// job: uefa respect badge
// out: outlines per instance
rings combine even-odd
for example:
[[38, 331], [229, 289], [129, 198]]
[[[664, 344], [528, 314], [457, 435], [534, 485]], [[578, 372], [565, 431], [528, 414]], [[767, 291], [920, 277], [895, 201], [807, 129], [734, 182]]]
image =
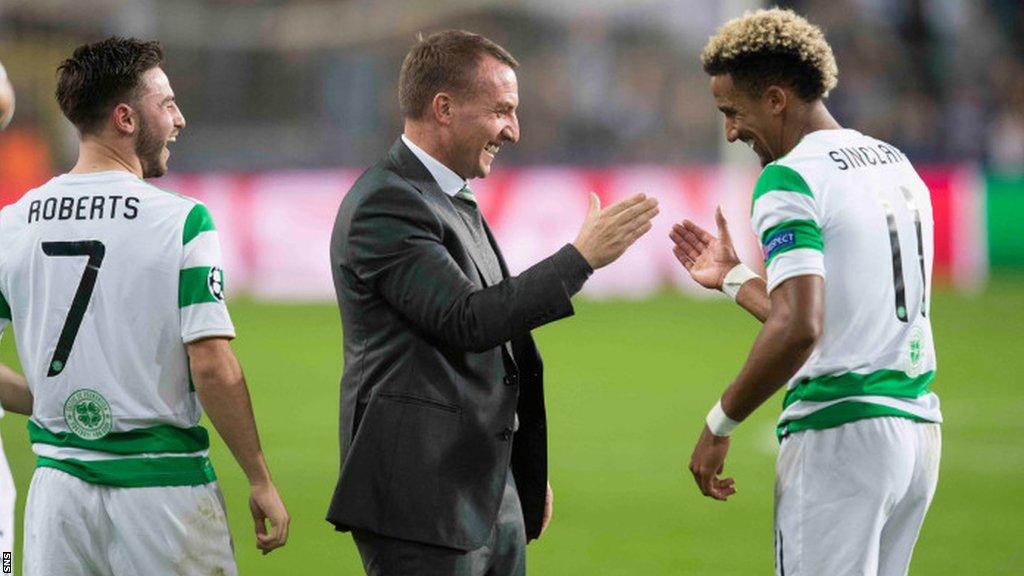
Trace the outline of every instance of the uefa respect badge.
[[793, 227], [788, 229], [779, 230], [773, 233], [766, 239], [762, 249], [763, 257], [766, 263], [773, 259], [777, 254], [787, 251], [796, 247], [796, 231]]
[[88, 440], [94, 440], [102, 438], [110, 432], [112, 425], [112, 414], [109, 404], [103, 396], [97, 392], [87, 389], [81, 389], [72, 393], [65, 402], [64, 409], [64, 419], [69, 429], [79, 437]]

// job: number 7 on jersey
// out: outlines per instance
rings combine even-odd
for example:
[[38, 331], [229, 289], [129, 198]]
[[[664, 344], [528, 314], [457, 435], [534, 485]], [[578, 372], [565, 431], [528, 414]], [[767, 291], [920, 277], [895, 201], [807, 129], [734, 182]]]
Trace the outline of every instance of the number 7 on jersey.
[[102, 242], [95, 240], [80, 241], [42, 242], [42, 249], [45, 255], [53, 257], [88, 257], [84, 271], [59, 337], [54, 353], [49, 365], [47, 376], [52, 377], [61, 373], [64, 369], [90, 300], [105, 253], [105, 247]]

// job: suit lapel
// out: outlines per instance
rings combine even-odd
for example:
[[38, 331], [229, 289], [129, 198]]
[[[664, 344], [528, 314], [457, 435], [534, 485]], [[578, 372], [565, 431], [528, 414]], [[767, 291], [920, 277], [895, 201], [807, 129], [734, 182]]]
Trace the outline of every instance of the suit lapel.
[[[488, 241], [498, 262], [500, 268], [502, 279], [507, 278], [510, 276], [506, 263], [491, 230], [485, 219], [482, 219], [484, 230]], [[502, 348], [507, 367], [513, 372], [518, 373], [518, 363], [512, 341], [504, 343]], [[530, 338], [529, 332], [525, 338]]]
[[471, 258], [484, 287], [489, 284], [483, 257], [479, 252], [470, 227], [453, 203], [453, 199], [442, 191], [434, 178], [422, 163], [399, 138], [389, 152], [389, 157], [396, 168], [396, 172], [424, 194], [425, 198], [436, 208], [440, 216], [446, 220]]
[[507, 278], [510, 276], [507, 265], [490, 228], [485, 219], [484, 218], [483, 224], [487, 239], [498, 261], [502, 275], [502, 279]]

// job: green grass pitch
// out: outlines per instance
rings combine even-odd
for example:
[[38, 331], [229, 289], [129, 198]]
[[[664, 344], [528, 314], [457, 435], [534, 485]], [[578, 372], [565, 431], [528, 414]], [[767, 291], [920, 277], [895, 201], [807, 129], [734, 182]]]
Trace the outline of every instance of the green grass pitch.
[[[554, 521], [546, 537], [528, 548], [531, 574], [629, 575], [739, 575], [772, 573], [773, 559], [771, 518], [773, 469], [777, 446], [771, 430], [781, 402], [778, 395], [737, 431], [725, 470], [737, 479], [738, 493], [726, 504], [701, 497], [685, 467], [706, 411], [746, 357], [757, 328], [756, 322], [725, 300], [696, 301], [671, 294], [639, 302], [576, 302], [577, 315], [535, 331], [546, 362], [552, 482], [556, 497]], [[997, 278], [983, 294], [971, 297], [940, 290], [931, 306], [940, 368], [934, 387], [942, 400], [944, 449], [939, 489], [911, 564], [911, 574], [1024, 574], [1024, 335], [1024, 276]], [[262, 558], [255, 548], [243, 475], [215, 433], [212, 457], [226, 497], [240, 572], [244, 575], [360, 574], [357, 554], [349, 536], [335, 532], [323, 519], [337, 474], [337, 408], [341, 350], [339, 321], [334, 304], [273, 305], [239, 300], [231, 306], [239, 336], [234, 345], [249, 381], [265, 451], [293, 520], [288, 546]], [[10, 414], [1, 421], [3, 441], [18, 488], [18, 548], [20, 552], [21, 517], [33, 465], [23, 416]], [[0, 361], [17, 365], [10, 335], [0, 347]]]

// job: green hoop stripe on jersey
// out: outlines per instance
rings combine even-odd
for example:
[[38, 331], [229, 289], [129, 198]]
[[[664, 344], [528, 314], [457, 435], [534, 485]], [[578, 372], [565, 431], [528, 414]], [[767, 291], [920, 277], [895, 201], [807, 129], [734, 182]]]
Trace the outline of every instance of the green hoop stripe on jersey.
[[804, 430], [819, 429], [827, 429], [858, 420], [870, 418], [890, 416], [906, 418], [919, 422], [931, 422], [931, 420], [925, 419], [900, 409], [884, 405], [858, 401], [844, 401], [818, 410], [800, 419], [780, 423], [775, 431], [780, 442], [786, 435]]
[[808, 248], [823, 252], [823, 241], [821, 231], [817, 224], [810, 220], [793, 220], [781, 223], [766, 230], [762, 236], [761, 241], [766, 266], [779, 255], [796, 249]]
[[83, 439], [71, 432], [52, 432], [29, 420], [28, 425], [30, 442], [65, 447], [77, 448], [101, 452], [127, 455], [149, 453], [192, 453], [209, 449], [209, 434], [203, 427], [181, 428], [169, 425], [161, 425], [122, 432], [112, 432], [102, 438], [94, 440]]
[[801, 175], [790, 167], [778, 164], [768, 164], [763, 170], [756, 183], [752, 199], [752, 206], [762, 196], [770, 192], [779, 191], [786, 191], [798, 193], [813, 197], [810, 187]]
[[935, 375], [934, 370], [912, 378], [899, 370], [880, 370], [868, 374], [850, 373], [828, 376], [823, 376], [802, 381], [785, 393], [783, 404], [784, 409], [799, 400], [821, 402], [856, 396], [882, 396], [898, 398], [917, 398], [927, 393]]
[[5, 298], [1, 292], [0, 294], [0, 318], [10, 320], [12, 319], [12, 315], [10, 306]]
[[206, 484], [217, 480], [211, 461], [206, 456], [190, 457], [133, 458], [109, 460], [54, 459], [41, 456], [37, 458], [37, 467], [45, 467], [58, 469], [89, 483], [126, 488], [170, 486], [192, 486]]
[[179, 308], [184, 308], [195, 304], [220, 302], [210, 287], [209, 280], [212, 267], [206, 267], [194, 267], [181, 270], [179, 274]]
[[211, 215], [206, 207], [202, 204], [197, 203], [190, 211], [187, 216], [185, 222], [183, 236], [183, 245], [187, 244], [202, 232], [215, 230], [215, 226]]

